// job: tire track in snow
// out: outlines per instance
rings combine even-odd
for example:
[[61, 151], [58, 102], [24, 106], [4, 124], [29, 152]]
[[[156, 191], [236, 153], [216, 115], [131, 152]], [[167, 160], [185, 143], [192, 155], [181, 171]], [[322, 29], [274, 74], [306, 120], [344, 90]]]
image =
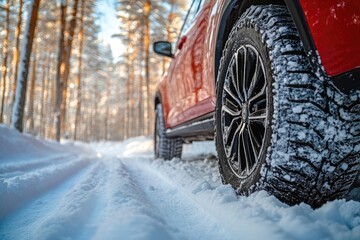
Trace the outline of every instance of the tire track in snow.
[[73, 161], [69, 161], [69, 159], [63, 159], [62, 163], [50, 165], [43, 168], [32, 169], [32, 171], [8, 178], [0, 178], [0, 219], [4, 219], [8, 215], [25, 203], [37, 197], [42, 193], [46, 192], [60, 184], [84, 168], [91, 163], [91, 159], [82, 157], [80, 157]]
[[67, 192], [71, 189], [93, 169], [95, 164], [90, 164], [83, 168], [77, 172], [55, 187], [31, 200], [22, 207], [12, 214], [11, 214], [4, 219], [0, 221], [0, 239], [35, 239], [33, 232], [36, 225], [43, 221], [47, 215], [52, 213], [52, 211], [58, 207], [61, 200]]
[[124, 162], [125, 168], [132, 177], [131, 177], [136, 184], [144, 193], [144, 197], [146, 201], [153, 205], [156, 210], [164, 220], [173, 230], [174, 238], [179, 239], [232, 239], [224, 226], [224, 225], [213, 216], [207, 214], [208, 209], [203, 207], [185, 192], [184, 192], [179, 183], [174, 183], [170, 178], [166, 177], [159, 172], [148, 167], [148, 161], [135, 162], [130, 159], [125, 159]]
[[[228, 185], [222, 185], [216, 168], [216, 162], [205, 160], [197, 160], [189, 162], [184, 162], [180, 160], [167, 161], [155, 160], [147, 160], [133, 161], [133, 159], [125, 159], [124, 163], [127, 169], [133, 177], [139, 187], [143, 190], [148, 201], [157, 206], [160, 213], [164, 220], [177, 230], [182, 233], [185, 239], [234, 239], [234, 236], [241, 236], [245, 235], [249, 239], [264, 239], [271, 235], [273, 239], [287, 239], [291, 238], [287, 233], [277, 226], [269, 225], [266, 221], [261, 224], [256, 223], [261, 217], [261, 213], [265, 209], [255, 208], [250, 204], [242, 203], [236, 195], [233, 189]], [[249, 214], [247, 207], [259, 210]], [[267, 227], [264, 230], [262, 224]], [[247, 214], [243, 216], [242, 211]], [[247, 197], [242, 197], [247, 201]], [[259, 232], [257, 229], [263, 229]]]
[[57, 239], [60, 235], [62, 239], [78, 239], [82, 232], [87, 229], [87, 223], [92, 216], [99, 197], [99, 189], [98, 188], [103, 181], [103, 176], [106, 175], [106, 170], [103, 162], [97, 160], [97, 163], [93, 165], [89, 171], [83, 175], [79, 181], [77, 181], [73, 187], [62, 194], [62, 197], [57, 206], [57, 207], [34, 224], [32, 234], [34, 239]]
[[88, 235], [83, 239], [89, 239], [90, 237], [94, 239], [113, 239], [115, 235], [119, 239], [125, 239], [129, 240], [134, 239], [173, 239], [172, 234], [173, 229], [169, 226], [165, 222], [153, 206], [147, 200], [144, 193], [119, 159], [112, 158], [105, 161], [108, 172], [106, 183], [102, 192], [103, 199], [101, 204], [103, 211], [100, 216], [98, 214], [98, 225], [96, 230], [92, 236]]
[[[93, 217], [95, 207], [99, 198], [99, 187], [103, 182], [102, 178], [106, 173], [104, 164], [100, 161], [94, 161], [94, 163], [81, 170], [73, 177], [63, 184], [45, 194], [40, 198], [33, 202], [32, 206], [28, 206], [22, 211], [11, 219], [4, 223], [4, 227], [0, 227], [1, 239], [78, 239], [82, 235], [83, 231], [87, 230], [89, 220]], [[31, 222], [23, 219], [23, 217], [31, 219], [36, 221]], [[20, 226], [15, 227], [13, 223], [19, 224], [20, 221]]]

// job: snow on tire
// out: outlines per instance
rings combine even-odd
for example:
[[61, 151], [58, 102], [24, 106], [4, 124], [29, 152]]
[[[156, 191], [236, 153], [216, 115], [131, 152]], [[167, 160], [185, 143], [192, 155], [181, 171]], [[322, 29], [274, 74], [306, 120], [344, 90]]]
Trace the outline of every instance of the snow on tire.
[[173, 158], [181, 158], [182, 150], [182, 140], [179, 138], [171, 138], [166, 136], [166, 129], [163, 114], [162, 107], [159, 103], [156, 107], [155, 125], [154, 140], [154, 148], [155, 158], [162, 158], [166, 160], [170, 160]]
[[[288, 204], [294, 204], [305, 202], [314, 207], [319, 207], [327, 201], [344, 196], [356, 177], [359, 170], [360, 140], [360, 91], [346, 95], [337, 90], [321, 69], [315, 71], [304, 51], [298, 32], [285, 6], [252, 6], [242, 15], [233, 28], [225, 46], [221, 60], [217, 85], [216, 118], [216, 145], [219, 157], [219, 167], [224, 182], [229, 183], [242, 194], [248, 194], [256, 190], [266, 190]], [[266, 89], [262, 93], [262, 102], [258, 100], [256, 107], [250, 100], [261, 93], [257, 84], [262, 81]]]

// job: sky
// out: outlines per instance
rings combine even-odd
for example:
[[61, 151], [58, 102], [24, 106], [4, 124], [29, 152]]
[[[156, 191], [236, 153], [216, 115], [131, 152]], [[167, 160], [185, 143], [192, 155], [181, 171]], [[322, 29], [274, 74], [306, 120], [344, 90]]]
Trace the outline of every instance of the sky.
[[110, 45], [115, 61], [117, 57], [119, 57], [124, 51], [124, 46], [118, 38], [114, 38], [111, 36], [120, 32], [119, 26], [120, 24], [116, 17], [116, 12], [114, 8], [114, 6], [115, 0], [103, 0], [98, 2], [98, 11], [100, 14], [100, 24], [101, 28], [100, 35], [99, 37], [102, 39], [105, 45]]

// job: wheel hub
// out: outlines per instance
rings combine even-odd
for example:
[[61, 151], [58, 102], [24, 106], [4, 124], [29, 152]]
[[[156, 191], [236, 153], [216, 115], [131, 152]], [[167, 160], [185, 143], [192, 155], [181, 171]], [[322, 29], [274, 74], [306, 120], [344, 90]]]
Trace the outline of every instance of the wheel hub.
[[249, 104], [245, 103], [242, 105], [241, 112], [242, 121], [245, 123], [248, 121], [248, 116], [249, 114], [248, 109], [248, 105]]

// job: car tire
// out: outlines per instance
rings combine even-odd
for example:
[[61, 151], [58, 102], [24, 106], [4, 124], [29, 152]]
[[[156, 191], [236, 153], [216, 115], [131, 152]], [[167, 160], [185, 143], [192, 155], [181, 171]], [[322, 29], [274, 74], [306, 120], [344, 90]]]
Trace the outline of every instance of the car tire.
[[154, 148], [155, 158], [161, 158], [166, 160], [170, 160], [174, 158], [181, 158], [182, 150], [182, 140], [179, 138], [171, 138], [166, 136], [166, 128], [163, 115], [162, 105], [158, 104], [156, 107], [155, 120], [154, 143]]
[[321, 69], [314, 69], [305, 52], [297, 30], [286, 7], [273, 5], [265, 6], [253, 6], [245, 11], [232, 29], [224, 48], [217, 79], [215, 120], [215, 139], [219, 160], [219, 168], [224, 183], [229, 183], [241, 194], [247, 195], [258, 190], [265, 190], [274, 195], [284, 202], [291, 205], [304, 202], [316, 208], [329, 200], [344, 197], [359, 172], [360, 144], [360, 93], [356, 92], [349, 95], [343, 94], [335, 88]]

